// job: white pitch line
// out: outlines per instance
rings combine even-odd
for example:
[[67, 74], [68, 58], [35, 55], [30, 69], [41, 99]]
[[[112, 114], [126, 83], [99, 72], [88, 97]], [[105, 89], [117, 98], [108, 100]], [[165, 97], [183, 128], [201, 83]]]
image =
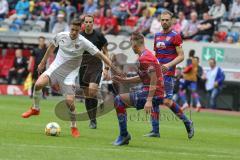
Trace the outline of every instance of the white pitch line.
[[[165, 152], [160, 150], [156, 151], [148, 151], [139, 149], [135, 149], [129, 150], [132, 148], [128, 148], [124, 149], [121, 147], [115, 149], [113, 148], [99, 148], [93, 147], [89, 148], [90, 147], [86, 148], [81, 148], [81, 150], [86, 150], [93, 151], [91, 150], [100, 151], [110, 151], [121, 152], [136, 153], [143, 153], [160, 154], [172, 154], [196, 156], [203, 156], [200, 151], [199, 155], [198, 153], [184, 152], [177, 152], [167, 151]], [[72, 149], [70, 150], [75, 149], [79, 151], [79, 148], [75, 147], [58, 146], [50, 145], [40, 145], [22, 144], [1, 144], [0, 146], [10, 146], [21, 147], [34, 148], [51, 149]], [[234, 157], [230, 155], [223, 155], [220, 153], [216, 153], [218, 154], [208, 154], [204, 156], [211, 157], [226, 158], [230, 158], [232, 159], [236, 157]], [[237, 157], [235, 158], [237, 159]]]

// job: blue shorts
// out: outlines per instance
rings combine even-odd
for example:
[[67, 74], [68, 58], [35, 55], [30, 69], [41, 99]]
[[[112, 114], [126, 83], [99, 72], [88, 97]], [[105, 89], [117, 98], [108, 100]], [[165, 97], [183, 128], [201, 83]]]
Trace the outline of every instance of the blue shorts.
[[196, 91], [197, 89], [197, 82], [193, 81], [191, 81], [185, 80], [183, 85], [183, 89], [189, 89], [191, 91]]
[[[148, 91], [140, 90], [134, 90], [136, 91], [130, 92], [130, 100], [134, 107], [138, 110], [140, 110], [144, 108], [146, 101], [149, 92]], [[159, 105], [163, 103], [163, 98], [156, 96], [154, 96], [153, 99], [153, 108], [157, 107], [158, 109]]]
[[174, 77], [165, 75], [164, 78], [164, 82], [165, 94], [166, 94], [165, 98], [168, 99], [172, 99], [173, 97], [174, 83]]

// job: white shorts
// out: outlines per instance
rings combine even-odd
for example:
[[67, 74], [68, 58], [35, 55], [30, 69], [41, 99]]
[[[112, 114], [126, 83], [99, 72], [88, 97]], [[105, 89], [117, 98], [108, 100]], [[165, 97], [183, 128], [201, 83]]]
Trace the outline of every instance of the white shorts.
[[68, 94], [66, 95], [72, 94], [70, 95], [75, 94], [75, 85], [76, 77], [78, 76], [79, 68], [80, 65], [78, 60], [78, 62], [73, 60], [69, 60], [68, 63], [60, 64], [52, 63], [50, 66], [43, 74], [48, 76], [50, 79], [50, 84], [53, 85], [58, 85], [62, 94]]

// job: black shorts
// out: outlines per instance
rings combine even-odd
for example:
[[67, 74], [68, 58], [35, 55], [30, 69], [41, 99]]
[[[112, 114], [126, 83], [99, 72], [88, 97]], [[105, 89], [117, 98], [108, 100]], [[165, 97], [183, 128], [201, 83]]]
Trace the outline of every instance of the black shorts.
[[83, 65], [80, 67], [79, 74], [79, 81], [80, 87], [88, 87], [89, 85], [89, 83], [94, 83], [99, 84], [101, 79], [102, 73], [102, 65]]

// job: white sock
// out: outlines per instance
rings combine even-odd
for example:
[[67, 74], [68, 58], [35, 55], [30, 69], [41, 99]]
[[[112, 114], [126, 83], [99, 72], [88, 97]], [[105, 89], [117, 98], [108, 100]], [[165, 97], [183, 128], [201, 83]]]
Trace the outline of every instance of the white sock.
[[76, 128], [77, 126], [76, 121], [71, 121], [70, 125], [72, 129], [73, 128]]
[[40, 109], [39, 104], [41, 98], [42, 92], [41, 90], [37, 91], [34, 89], [33, 96], [33, 106], [34, 108], [39, 110]]

